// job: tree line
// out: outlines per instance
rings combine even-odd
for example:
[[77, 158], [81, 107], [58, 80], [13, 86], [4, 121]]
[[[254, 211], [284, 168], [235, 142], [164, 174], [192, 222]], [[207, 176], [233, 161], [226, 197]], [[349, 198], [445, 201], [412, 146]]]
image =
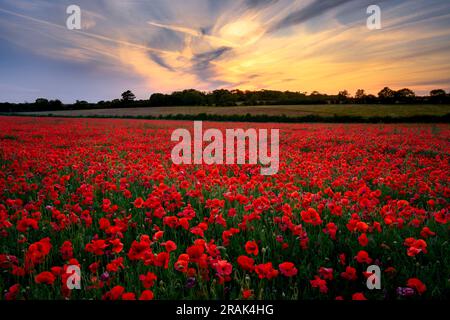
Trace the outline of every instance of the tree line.
[[146, 100], [137, 100], [132, 91], [128, 90], [122, 93], [121, 98], [110, 101], [100, 101], [96, 103], [90, 103], [78, 100], [72, 104], [64, 104], [59, 100], [50, 100], [43, 98], [38, 98], [34, 103], [0, 103], [0, 112], [52, 111], [61, 110], [72, 110], [118, 108], [152, 107], [165, 106], [229, 106], [286, 105], [325, 104], [450, 104], [450, 94], [442, 89], [436, 89], [424, 96], [418, 96], [411, 89], [405, 88], [397, 91], [385, 86], [377, 95], [368, 94], [362, 89], [358, 89], [353, 96], [346, 90], [341, 91], [335, 95], [328, 95], [314, 91], [309, 94], [302, 92], [268, 90], [250, 91], [220, 89], [209, 92], [205, 92], [191, 89], [174, 92], [170, 94], [154, 93]]

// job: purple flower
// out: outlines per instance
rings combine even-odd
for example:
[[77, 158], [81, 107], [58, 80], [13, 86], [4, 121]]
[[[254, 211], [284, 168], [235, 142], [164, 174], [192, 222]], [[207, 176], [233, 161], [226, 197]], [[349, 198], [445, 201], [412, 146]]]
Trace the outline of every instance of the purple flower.
[[196, 279], [193, 277], [189, 277], [186, 282], [186, 288], [190, 289], [194, 287], [196, 283]]
[[110, 276], [108, 272], [107, 271], [105, 272], [102, 274], [101, 274], [100, 278], [102, 281], [106, 281], [108, 280]]
[[396, 291], [399, 296], [408, 297], [413, 296], [415, 293], [414, 289], [406, 287], [398, 287]]

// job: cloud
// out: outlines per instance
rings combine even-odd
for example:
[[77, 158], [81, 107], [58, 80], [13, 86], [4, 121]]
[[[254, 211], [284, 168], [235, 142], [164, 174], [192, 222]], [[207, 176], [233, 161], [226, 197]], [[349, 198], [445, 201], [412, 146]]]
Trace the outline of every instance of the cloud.
[[317, 17], [325, 13], [330, 10], [349, 2], [354, 0], [315, 0], [303, 8], [302, 8], [291, 13], [270, 27], [269, 32], [274, 32], [279, 30], [285, 28], [300, 24]]

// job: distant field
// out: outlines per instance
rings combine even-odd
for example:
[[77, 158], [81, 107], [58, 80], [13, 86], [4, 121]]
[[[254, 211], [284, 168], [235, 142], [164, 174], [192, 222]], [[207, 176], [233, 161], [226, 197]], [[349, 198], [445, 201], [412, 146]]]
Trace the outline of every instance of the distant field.
[[350, 116], [373, 117], [381, 116], [400, 117], [423, 115], [432, 115], [441, 116], [450, 113], [450, 105], [297, 105], [287, 106], [284, 105], [280, 106], [249, 106], [227, 107], [158, 107], [136, 108], [102, 109], [79, 110], [67, 111], [28, 112], [23, 114], [36, 115], [75, 116], [150, 116], [156, 117], [160, 115], [165, 116], [170, 114], [174, 115], [178, 114], [195, 115], [203, 113], [221, 115], [244, 115], [248, 113], [252, 115], [285, 115], [289, 117], [294, 117], [310, 115], [315, 115], [324, 117], [337, 115], [340, 116]]

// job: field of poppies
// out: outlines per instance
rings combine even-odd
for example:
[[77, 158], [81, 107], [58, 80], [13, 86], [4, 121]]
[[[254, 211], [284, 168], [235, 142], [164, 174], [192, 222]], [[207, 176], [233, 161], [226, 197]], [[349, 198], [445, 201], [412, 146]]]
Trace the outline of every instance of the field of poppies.
[[[280, 128], [280, 170], [275, 176], [262, 176], [257, 165], [173, 165], [170, 155], [174, 143], [170, 141], [172, 130], [182, 127], [192, 128], [192, 122], [128, 120], [0, 117], [0, 299], [124, 299], [298, 299], [349, 300], [444, 299], [450, 296], [450, 125], [283, 124], [205, 123], [205, 127], [224, 128]], [[367, 268], [372, 265], [380, 266], [381, 289], [369, 290], [366, 284]], [[70, 266], [78, 266], [81, 272], [81, 288], [70, 290], [67, 284], [73, 277]]]

